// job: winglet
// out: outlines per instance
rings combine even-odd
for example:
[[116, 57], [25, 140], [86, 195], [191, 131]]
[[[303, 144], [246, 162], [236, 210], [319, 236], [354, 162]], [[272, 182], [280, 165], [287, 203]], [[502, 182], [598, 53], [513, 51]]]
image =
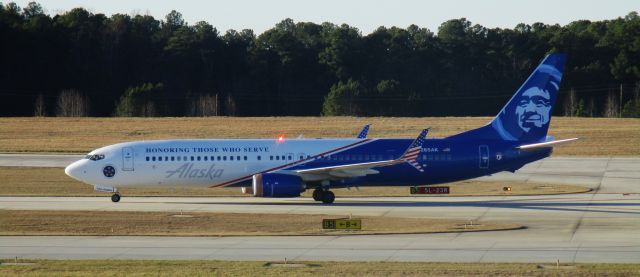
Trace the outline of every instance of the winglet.
[[427, 134], [429, 130], [429, 128], [423, 130], [420, 134], [411, 144], [400, 158], [414, 167], [418, 170], [422, 172], [424, 171], [420, 165], [417, 161], [419, 154], [421, 153], [422, 145]]
[[366, 138], [370, 127], [370, 124], [366, 124], [368, 125], [365, 125], [357, 137], [358, 139], [362, 139]]

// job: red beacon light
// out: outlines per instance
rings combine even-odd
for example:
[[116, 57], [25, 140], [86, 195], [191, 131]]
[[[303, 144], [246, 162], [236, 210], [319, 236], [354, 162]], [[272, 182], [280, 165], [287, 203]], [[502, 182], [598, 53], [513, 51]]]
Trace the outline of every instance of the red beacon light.
[[278, 143], [280, 143], [284, 142], [284, 135], [278, 135], [277, 140]]

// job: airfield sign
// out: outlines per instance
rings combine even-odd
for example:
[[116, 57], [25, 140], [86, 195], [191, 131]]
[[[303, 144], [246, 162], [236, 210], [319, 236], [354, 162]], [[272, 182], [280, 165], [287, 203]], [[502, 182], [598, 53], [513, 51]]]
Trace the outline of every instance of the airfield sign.
[[361, 219], [323, 219], [323, 229], [337, 229], [356, 230], [360, 230], [362, 226], [361, 223]]

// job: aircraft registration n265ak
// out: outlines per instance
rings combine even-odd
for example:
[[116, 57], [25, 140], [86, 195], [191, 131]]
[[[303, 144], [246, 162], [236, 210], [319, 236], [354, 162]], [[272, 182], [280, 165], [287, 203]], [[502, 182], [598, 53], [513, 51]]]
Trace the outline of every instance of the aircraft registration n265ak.
[[93, 185], [96, 190], [114, 193], [111, 200], [118, 203], [120, 195], [115, 187], [172, 187], [195, 186], [218, 187], [241, 187], [244, 192], [259, 197], [298, 197], [306, 189], [313, 189], [313, 200], [332, 203], [336, 197], [330, 189], [357, 186], [404, 186], [431, 185], [479, 177], [503, 171], [515, 171], [528, 163], [548, 157], [555, 145], [572, 141], [577, 138], [556, 140], [547, 135], [553, 106], [556, 101], [566, 57], [562, 54], [551, 54], [545, 58], [492, 121], [485, 126], [441, 139], [425, 139], [428, 129], [422, 130], [416, 139], [366, 138], [368, 124], [357, 138], [348, 139], [207, 139], [140, 141], [119, 143], [91, 151], [85, 158], [70, 165], [65, 169], [66, 174], [77, 180]]

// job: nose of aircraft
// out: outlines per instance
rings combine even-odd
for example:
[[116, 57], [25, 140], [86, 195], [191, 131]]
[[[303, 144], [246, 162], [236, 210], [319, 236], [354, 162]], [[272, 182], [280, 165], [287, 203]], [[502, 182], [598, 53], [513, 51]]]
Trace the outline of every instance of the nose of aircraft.
[[83, 160], [79, 160], [69, 165], [65, 168], [65, 173], [69, 176], [77, 180], [82, 181], [82, 176], [84, 173], [82, 168]]

